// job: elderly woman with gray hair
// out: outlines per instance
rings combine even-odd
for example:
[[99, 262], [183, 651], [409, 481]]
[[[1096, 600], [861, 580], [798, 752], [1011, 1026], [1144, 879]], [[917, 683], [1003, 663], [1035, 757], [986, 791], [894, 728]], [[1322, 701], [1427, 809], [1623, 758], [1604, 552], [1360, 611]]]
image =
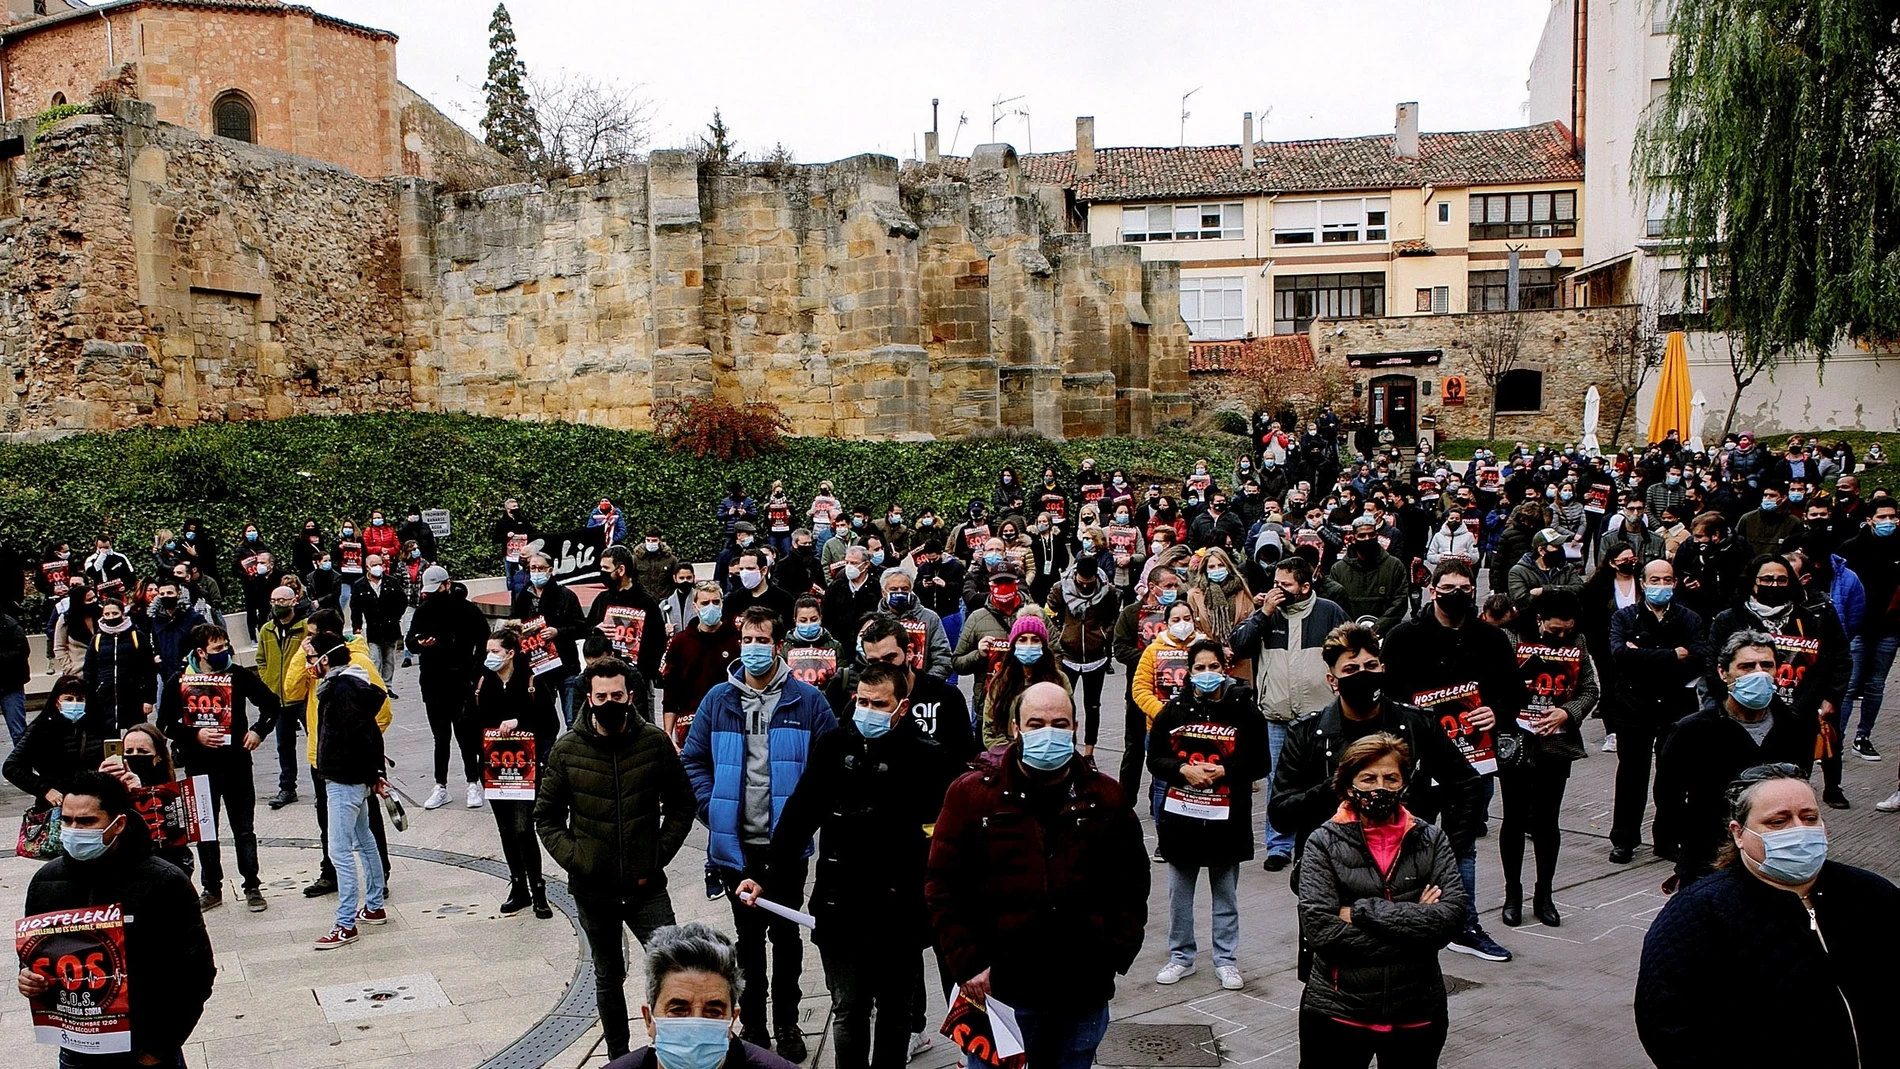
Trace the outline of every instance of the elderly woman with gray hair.
[[[1900, 958], [1900, 890], [1880, 875], [1833, 860], [1819, 802], [1802, 769], [1786, 763], [1750, 767], [1726, 787], [1728, 818], [1715, 873], [1673, 896], [1651, 925], [1644, 943], [1633, 1006], [1638, 1036], [1658, 1069], [1748, 1065], [1857, 1069], [1900, 1063], [1900, 1028], [1889, 1008], [1884, 978]], [[1772, 997], [1773, 1013], [1744, 1020], [1751, 998]]]
[[739, 1020], [738, 1007], [743, 985], [735, 945], [728, 937], [700, 922], [660, 928], [647, 943], [647, 996], [641, 1012], [651, 1045], [613, 1059], [607, 1069], [734, 1069], [797, 1069], [793, 1064], [766, 1049], [741, 1040], [734, 1030]]

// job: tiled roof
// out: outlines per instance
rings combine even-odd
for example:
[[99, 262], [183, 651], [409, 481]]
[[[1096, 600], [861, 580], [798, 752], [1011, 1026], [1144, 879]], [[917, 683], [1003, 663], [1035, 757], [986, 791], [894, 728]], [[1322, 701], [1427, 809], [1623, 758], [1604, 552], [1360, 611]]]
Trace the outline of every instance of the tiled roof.
[[317, 21], [351, 33], [369, 37], [396, 40], [396, 34], [327, 15], [305, 6], [286, 3], [282, 0], [110, 0], [85, 8], [17, 23], [0, 30], [0, 37], [13, 38], [26, 35], [63, 22], [95, 17], [102, 11], [113, 11], [144, 6], [165, 6], [212, 11], [229, 10], [246, 10], [304, 14]]
[[[1120, 202], [1208, 196], [1389, 189], [1433, 184], [1441, 187], [1557, 181], [1582, 181], [1584, 172], [1563, 123], [1550, 122], [1533, 126], [1496, 130], [1422, 134], [1418, 159], [1396, 159], [1391, 135], [1257, 144], [1255, 169], [1242, 170], [1239, 144], [1169, 148], [1098, 148], [1096, 172], [1085, 179], [1074, 176], [1074, 151], [1022, 156], [1024, 175], [1033, 183], [1071, 188], [1080, 202]], [[944, 158], [942, 172], [960, 178], [967, 174], [967, 160]]]
[[1249, 361], [1256, 360], [1280, 366], [1310, 369], [1316, 362], [1308, 334], [1299, 333], [1288, 335], [1271, 335], [1240, 340], [1222, 341], [1190, 341], [1189, 369], [1190, 373], [1213, 372], [1229, 372], [1242, 369]]

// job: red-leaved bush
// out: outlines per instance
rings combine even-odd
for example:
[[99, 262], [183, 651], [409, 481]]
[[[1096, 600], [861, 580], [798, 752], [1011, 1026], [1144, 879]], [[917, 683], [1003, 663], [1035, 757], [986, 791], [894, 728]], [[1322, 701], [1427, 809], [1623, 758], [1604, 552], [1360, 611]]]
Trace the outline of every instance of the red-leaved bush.
[[722, 461], [747, 460], [759, 455], [781, 451], [785, 448], [783, 437], [792, 431], [791, 421], [776, 405], [769, 402], [753, 402], [737, 405], [722, 400], [701, 398], [663, 401], [653, 406], [652, 415], [656, 433], [672, 449], [690, 452], [698, 460], [711, 456]]

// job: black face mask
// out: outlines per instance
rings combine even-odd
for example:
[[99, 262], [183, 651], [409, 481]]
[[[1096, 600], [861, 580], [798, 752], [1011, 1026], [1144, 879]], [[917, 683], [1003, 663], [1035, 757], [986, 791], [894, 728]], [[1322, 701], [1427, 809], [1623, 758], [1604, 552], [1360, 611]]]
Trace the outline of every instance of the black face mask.
[[1369, 711], [1378, 704], [1382, 695], [1383, 671], [1362, 671], [1336, 679], [1340, 699], [1349, 707], [1358, 712]]
[[1355, 541], [1351, 548], [1352, 552], [1359, 560], [1371, 560], [1378, 554], [1380, 547], [1376, 539], [1362, 541]]
[[1441, 612], [1447, 617], [1455, 621], [1462, 621], [1469, 617], [1475, 605], [1475, 595], [1469, 591], [1460, 591], [1453, 593], [1441, 593], [1436, 595], [1435, 600]]
[[1387, 822], [1398, 812], [1403, 800], [1404, 792], [1380, 788], [1368, 790], [1352, 787], [1349, 791], [1349, 798], [1354, 808], [1364, 820], [1375, 824]]
[[1775, 608], [1788, 604], [1794, 597], [1794, 588], [1790, 586], [1756, 586], [1754, 593], [1755, 600], [1764, 605]]
[[1638, 565], [1636, 561], [1629, 561], [1625, 562], [1618, 562], [1613, 565], [1615, 571], [1620, 574], [1626, 576], [1634, 576], [1638, 569]]
[[162, 612], [169, 613], [175, 612], [178, 608], [180, 602], [178, 597], [174, 596], [165, 596], [157, 599], [157, 606]]
[[630, 713], [630, 704], [623, 702], [609, 702], [590, 705], [590, 708], [595, 722], [602, 732], [608, 734], [618, 734], [626, 724]]
[[124, 754], [123, 759], [127, 769], [137, 776], [142, 784], [151, 787], [158, 779], [157, 757], [151, 754]]
[[1572, 637], [1570, 631], [1540, 631], [1540, 640], [1547, 645], [1560, 647], [1568, 645]]
[[676, 590], [683, 594], [691, 591], [695, 585], [693, 581], [683, 581], [675, 583]]

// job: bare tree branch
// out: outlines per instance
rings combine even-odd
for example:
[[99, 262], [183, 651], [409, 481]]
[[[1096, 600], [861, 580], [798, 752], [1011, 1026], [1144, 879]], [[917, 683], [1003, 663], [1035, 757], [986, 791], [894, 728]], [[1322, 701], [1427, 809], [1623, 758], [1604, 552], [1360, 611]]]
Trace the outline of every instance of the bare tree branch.
[[652, 109], [651, 103], [617, 82], [563, 72], [550, 78], [529, 76], [529, 88], [536, 118], [539, 147], [535, 169], [544, 177], [557, 177], [621, 166], [634, 161], [648, 139]]
[[1517, 366], [1528, 321], [1521, 310], [1480, 314], [1472, 317], [1475, 321], [1470, 337], [1472, 364], [1487, 386], [1490, 400], [1488, 439], [1495, 439], [1498, 414], [1498, 387], [1503, 378]]

